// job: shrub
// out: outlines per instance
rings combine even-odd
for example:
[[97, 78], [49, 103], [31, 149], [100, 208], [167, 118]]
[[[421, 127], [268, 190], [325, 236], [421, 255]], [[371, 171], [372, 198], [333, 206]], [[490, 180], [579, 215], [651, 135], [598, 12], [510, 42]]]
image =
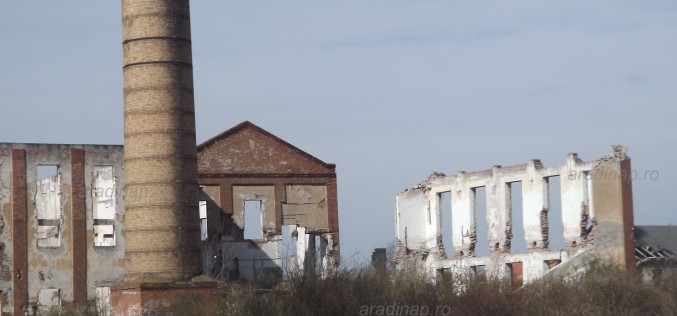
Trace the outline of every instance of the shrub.
[[[669, 275], [656, 283], [645, 283], [615, 266], [592, 262], [586, 272], [575, 280], [548, 277], [514, 290], [509, 281], [483, 278], [460, 278], [452, 274], [444, 274], [433, 281], [419, 274], [402, 271], [391, 271], [368, 268], [343, 269], [325, 278], [310, 275], [306, 276], [294, 275], [270, 289], [258, 289], [250, 284], [239, 282], [228, 282], [223, 285], [221, 294], [210, 297], [186, 297], [173, 302], [172, 315], [178, 316], [187, 315], [246, 315], [477, 315], [677, 315], [677, 276]], [[67, 305], [60, 309], [42, 310], [41, 315], [96, 315], [94, 305], [79, 306]]]

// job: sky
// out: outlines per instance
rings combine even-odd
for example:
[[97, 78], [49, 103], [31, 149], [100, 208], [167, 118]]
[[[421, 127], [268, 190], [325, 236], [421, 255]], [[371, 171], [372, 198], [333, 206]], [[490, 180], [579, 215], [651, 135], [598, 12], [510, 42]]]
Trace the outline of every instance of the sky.
[[[395, 239], [394, 206], [396, 194], [423, 181], [433, 170], [451, 174], [521, 163], [538, 158], [547, 166], [563, 165], [568, 153], [576, 151], [583, 160], [593, 160], [607, 154], [614, 143], [628, 146], [634, 171], [653, 174], [652, 179], [637, 179], [632, 183], [636, 225], [677, 225], [674, 199], [677, 174], [672, 158], [677, 156], [677, 135], [674, 123], [677, 116], [677, 2], [671, 0], [615, 1], [229, 1], [193, 0], [191, 8], [197, 135], [199, 143], [247, 119], [324, 161], [337, 164], [342, 255], [345, 260], [368, 260], [374, 247], [386, 247]], [[0, 142], [123, 144], [121, 1], [72, 0], [68, 1], [0, 1]]]

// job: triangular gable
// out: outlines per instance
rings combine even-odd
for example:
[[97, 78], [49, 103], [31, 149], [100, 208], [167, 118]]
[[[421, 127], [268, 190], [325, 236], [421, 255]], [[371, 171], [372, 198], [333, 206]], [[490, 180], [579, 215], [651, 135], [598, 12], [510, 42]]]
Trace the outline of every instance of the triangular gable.
[[198, 164], [198, 170], [201, 176], [208, 175], [231, 174], [334, 174], [335, 170], [335, 164], [326, 163], [294, 146], [250, 122], [245, 121], [197, 146]]

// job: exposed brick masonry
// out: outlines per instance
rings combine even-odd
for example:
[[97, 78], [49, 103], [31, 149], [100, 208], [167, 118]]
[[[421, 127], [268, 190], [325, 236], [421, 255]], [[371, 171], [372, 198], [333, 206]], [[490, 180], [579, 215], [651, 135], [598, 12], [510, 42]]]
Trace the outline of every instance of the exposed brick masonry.
[[28, 286], [27, 277], [28, 269], [27, 212], [27, 188], [26, 165], [26, 151], [22, 149], [12, 149], [12, 198], [13, 220], [12, 226], [13, 238], [13, 287], [14, 315], [22, 315], [28, 299]]
[[127, 202], [125, 207], [126, 251], [130, 259], [127, 264], [127, 277], [131, 279], [149, 273], [174, 280], [187, 279], [200, 273], [200, 263], [199, 232], [197, 172], [189, 4], [187, 0], [125, 0], [122, 5], [123, 13], [124, 86], [125, 98], [125, 189], [152, 192], [150, 197]]
[[84, 150], [76, 148], [71, 148], [71, 191], [72, 227], [72, 237], [73, 283], [73, 299], [75, 304], [83, 304], [87, 302], [87, 247], [86, 214], [85, 175], [84, 158], [85, 154]]

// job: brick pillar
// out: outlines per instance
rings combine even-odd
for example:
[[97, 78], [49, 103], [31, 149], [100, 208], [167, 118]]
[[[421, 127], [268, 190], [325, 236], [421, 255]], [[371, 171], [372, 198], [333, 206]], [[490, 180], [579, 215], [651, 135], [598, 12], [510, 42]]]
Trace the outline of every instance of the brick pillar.
[[12, 149], [12, 208], [13, 212], [12, 227], [13, 236], [12, 251], [13, 256], [12, 260], [13, 270], [13, 299], [14, 315], [23, 315], [28, 299], [28, 259], [27, 220], [28, 216], [27, 199], [26, 153], [24, 149]]
[[86, 216], [85, 174], [84, 159], [85, 154], [83, 149], [71, 148], [71, 206], [72, 214], [71, 218], [72, 228], [72, 235], [73, 285], [73, 301], [77, 304], [85, 304], [87, 301], [87, 249]]
[[200, 273], [200, 263], [197, 170], [189, 4], [189, 0], [122, 0], [123, 28], [125, 129], [124, 148], [125, 180], [125, 226], [126, 252], [129, 259], [126, 266], [128, 280], [150, 274], [172, 280], [185, 280]]
[[621, 186], [623, 222], [624, 248], [625, 255], [624, 262], [625, 266], [629, 271], [636, 272], [635, 244], [634, 241], [634, 210], [632, 194], [632, 178], [631, 159], [627, 157], [627, 159], [620, 161], [621, 174], [626, 176], [621, 177]]
[[335, 262], [337, 268], [340, 260], [340, 240], [339, 225], [338, 202], [337, 185], [337, 181], [335, 175], [331, 179], [327, 185], [328, 201], [329, 201], [328, 210], [328, 220], [329, 228], [333, 231], [334, 252], [331, 254], [334, 256]]
[[623, 266], [629, 270], [634, 272], [635, 264], [633, 233], [634, 222], [632, 196], [632, 175], [630, 158], [626, 155], [627, 148], [619, 146], [614, 146], [609, 157], [601, 160], [591, 171], [592, 189], [592, 208], [596, 222], [593, 231], [594, 248], [596, 257]]

